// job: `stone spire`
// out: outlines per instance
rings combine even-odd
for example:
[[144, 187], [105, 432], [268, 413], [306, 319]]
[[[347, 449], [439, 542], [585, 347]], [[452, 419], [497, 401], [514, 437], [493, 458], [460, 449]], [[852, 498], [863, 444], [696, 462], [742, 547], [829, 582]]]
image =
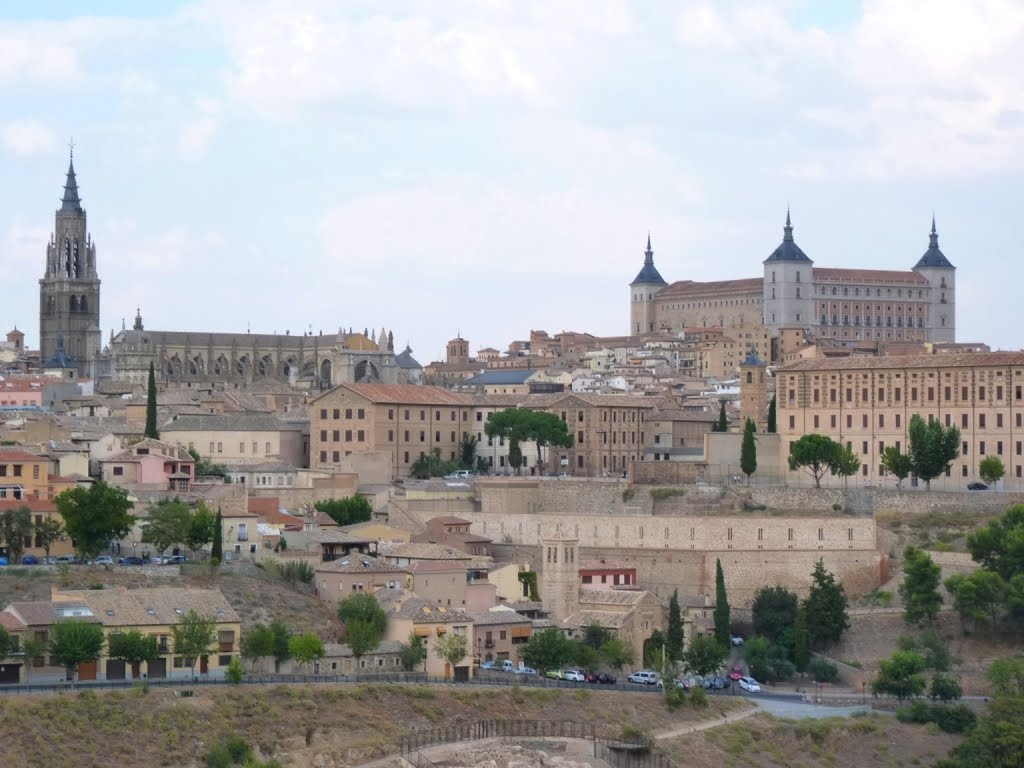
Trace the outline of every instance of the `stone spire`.
[[784, 241], [793, 242], [793, 237], [792, 232], [793, 228], [791, 223], [790, 210], [787, 205], [787, 210], [786, 219], [784, 227]]
[[648, 235], [646, 248], [644, 254], [645, 258], [643, 267], [637, 275], [631, 285], [644, 284], [661, 285], [662, 286], [667, 284], [655, 267], [653, 259], [654, 254], [651, 243], [650, 232]]
[[73, 164], [73, 150], [72, 150], [62, 199], [61, 212], [83, 213], [80, 200], [75, 172]]
[[786, 221], [785, 219], [783, 242], [780, 244], [765, 261], [770, 262], [788, 261], [811, 262], [811, 260], [799, 247], [795, 242], [793, 235], [793, 227], [791, 221], [790, 211], [787, 205]]
[[954, 267], [948, 259], [942, 252], [939, 247], [938, 237], [934, 213], [933, 213], [930, 233], [929, 236], [929, 247], [916, 264], [915, 269], [928, 267], [932, 267], [953, 269]]

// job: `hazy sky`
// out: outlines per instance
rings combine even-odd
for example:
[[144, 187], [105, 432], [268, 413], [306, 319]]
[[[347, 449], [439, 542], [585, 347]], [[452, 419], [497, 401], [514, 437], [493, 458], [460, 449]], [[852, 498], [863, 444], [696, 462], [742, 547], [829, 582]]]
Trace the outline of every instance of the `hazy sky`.
[[628, 332], [628, 282], [637, 274], [650, 230], [658, 268], [667, 280], [754, 277], [779, 240], [787, 203], [792, 207], [796, 240], [817, 265], [909, 269], [924, 251], [934, 209], [944, 252], [958, 268], [957, 339], [1016, 349], [1024, 346], [1013, 313], [1024, 284], [1021, 189], [1024, 158], [1024, 4], [1019, 0], [716, 0], [712, 1], [522, 0], [309, 0], [91, 1], [92, 16], [80, 17], [81, 2], [0, 0], [0, 327], [20, 326], [38, 344], [38, 286], [73, 135], [80, 188], [98, 250], [105, 338], [140, 306], [148, 329], [297, 332], [385, 326], [424, 363], [440, 357], [445, 340], [460, 331], [473, 345], [502, 347], [533, 329]]

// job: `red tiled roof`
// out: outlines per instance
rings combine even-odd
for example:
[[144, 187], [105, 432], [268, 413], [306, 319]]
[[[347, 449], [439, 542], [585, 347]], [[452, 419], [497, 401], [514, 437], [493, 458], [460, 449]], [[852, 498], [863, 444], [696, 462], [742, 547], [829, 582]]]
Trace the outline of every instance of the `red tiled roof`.
[[53, 500], [48, 500], [32, 498], [27, 498], [21, 500], [5, 499], [0, 501], [0, 511], [12, 510], [27, 506], [32, 512], [44, 513], [42, 512], [56, 512], [56, 507]]
[[21, 449], [13, 448], [0, 448], [0, 462], [6, 463], [13, 462], [44, 462], [48, 459]]
[[15, 616], [5, 611], [0, 611], [0, 627], [9, 631], [17, 631], [25, 629], [26, 625]]
[[[470, 404], [464, 397], [449, 390], [434, 386], [406, 385], [372, 384], [363, 383], [361, 384], [342, 384], [339, 388], [344, 388], [373, 402], [382, 403], [425, 405], [451, 405], [464, 406]], [[330, 395], [336, 388], [314, 399], [313, 402]]]
[[1024, 352], [982, 352], [972, 353], [931, 355], [927, 354], [892, 356], [860, 356], [811, 358], [792, 362], [778, 369], [779, 374], [799, 371], [877, 369], [907, 369], [997, 367], [1024, 366]]
[[747, 278], [730, 280], [703, 282], [697, 282], [689, 280], [678, 281], [659, 291], [656, 295], [656, 299], [694, 296], [712, 293], [748, 293], [762, 295], [764, 288], [764, 278]]
[[813, 278], [815, 282], [822, 281], [849, 283], [888, 283], [901, 284], [928, 285], [928, 280], [918, 273], [913, 271], [864, 269], [830, 268], [819, 268], [815, 267], [813, 271]]

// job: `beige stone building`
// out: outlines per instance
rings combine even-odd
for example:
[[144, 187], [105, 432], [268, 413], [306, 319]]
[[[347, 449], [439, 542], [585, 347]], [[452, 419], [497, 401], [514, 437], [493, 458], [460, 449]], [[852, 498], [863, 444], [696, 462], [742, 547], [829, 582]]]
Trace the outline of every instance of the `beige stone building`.
[[[400, 589], [406, 586], [408, 577], [406, 568], [381, 561], [369, 555], [356, 553], [350, 556], [319, 563], [315, 566], [315, 583], [318, 597], [323, 601], [332, 605], [354, 593], [363, 591], [373, 593], [380, 589]], [[463, 567], [463, 583], [465, 570]]]
[[303, 422], [282, 419], [272, 414], [244, 412], [225, 414], [187, 415], [176, 416], [160, 427], [161, 439], [187, 449], [194, 449], [212, 462], [255, 463], [276, 461], [297, 467], [308, 467], [308, 439], [305, 433], [308, 428]]
[[520, 664], [520, 650], [529, 640], [532, 634], [532, 620], [507, 606], [497, 606], [489, 610], [473, 615], [475, 641], [474, 656], [479, 661], [500, 661], [511, 660], [516, 666]]
[[467, 582], [467, 572], [465, 561], [448, 560], [416, 561], [405, 567], [410, 576], [407, 587], [417, 595], [439, 605], [462, 610], [466, 610]]
[[[405, 592], [388, 590], [375, 593], [388, 615], [386, 640], [406, 643], [412, 633], [423, 639], [426, 652], [425, 671], [429, 677], [453, 678], [457, 680], [468, 680], [472, 675], [475, 638], [472, 618], [461, 610], [447, 607]], [[436, 649], [438, 640], [453, 635], [465, 637], [466, 653], [465, 658], [452, 665], [438, 656]]]
[[[861, 472], [849, 482], [872, 484], [895, 484], [880, 465], [884, 448], [894, 446], [907, 453], [909, 420], [913, 414], [940, 421], [944, 426], [956, 426], [961, 432], [961, 452], [944, 477], [932, 481], [933, 486], [964, 490], [967, 484], [979, 479], [978, 464], [985, 456], [998, 456], [1006, 467], [1005, 488], [1021, 489], [1024, 470], [1024, 352], [975, 353], [874, 357], [818, 358], [798, 361], [779, 369], [776, 374], [778, 432], [783, 442], [782, 459], [788, 454], [788, 445], [807, 433], [821, 433], [848, 445], [861, 459]], [[841, 484], [842, 479], [826, 477], [822, 483]], [[799, 478], [795, 472], [790, 475], [794, 483]]]

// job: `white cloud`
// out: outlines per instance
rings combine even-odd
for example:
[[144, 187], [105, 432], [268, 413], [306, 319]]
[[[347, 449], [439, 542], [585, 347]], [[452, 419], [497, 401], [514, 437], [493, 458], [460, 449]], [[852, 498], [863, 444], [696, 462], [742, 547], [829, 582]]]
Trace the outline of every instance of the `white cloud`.
[[72, 81], [80, 76], [77, 51], [69, 44], [22, 37], [20, 32], [0, 28], [0, 84], [37, 82], [48, 83]]
[[194, 159], [203, 155], [208, 151], [216, 135], [220, 125], [220, 105], [212, 99], [206, 98], [201, 98], [196, 100], [194, 107], [194, 114], [184, 123], [179, 140], [179, 149], [182, 155], [187, 158]]
[[0, 141], [7, 150], [16, 155], [43, 155], [51, 153], [59, 145], [56, 136], [49, 126], [39, 121], [25, 120], [18, 120], [8, 122], [0, 126]]

